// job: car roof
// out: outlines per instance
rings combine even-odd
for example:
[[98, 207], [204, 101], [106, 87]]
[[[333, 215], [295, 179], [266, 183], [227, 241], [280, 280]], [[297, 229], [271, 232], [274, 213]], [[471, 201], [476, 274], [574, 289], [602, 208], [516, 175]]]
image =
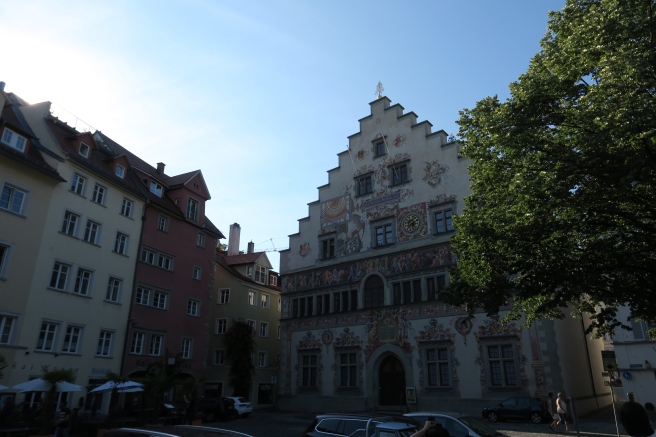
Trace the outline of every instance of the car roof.
[[405, 413], [404, 415], [405, 417], [428, 416], [447, 416], [451, 417], [456, 418], [464, 417], [465, 415], [461, 413], [457, 412], [436, 412], [420, 411], [422, 412], [417, 412]]
[[406, 429], [416, 429], [416, 426], [409, 424], [405, 422], [385, 422], [376, 425], [376, 428], [381, 429], [395, 430]]
[[353, 419], [362, 419], [366, 420], [371, 419], [377, 419], [375, 420], [385, 419], [388, 421], [394, 420], [389, 415], [377, 414], [369, 414], [363, 413], [359, 414], [355, 413], [322, 413], [324, 414], [317, 415], [316, 419], [334, 418]]

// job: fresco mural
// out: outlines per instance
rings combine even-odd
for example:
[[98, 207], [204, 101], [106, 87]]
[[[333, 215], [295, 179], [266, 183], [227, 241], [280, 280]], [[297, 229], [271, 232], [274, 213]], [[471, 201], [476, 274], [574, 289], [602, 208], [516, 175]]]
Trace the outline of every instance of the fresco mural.
[[408, 241], [426, 236], [428, 233], [427, 211], [425, 203], [420, 203], [403, 208], [399, 208], [396, 213], [397, 239], [400, 242]]
[[408, 340], [408, 335], [414, 335], [414, 331], [410, 322], [405, 319], [414, 312], [406, 308], [395, 308], [391, 309], [386, 309], [374, 310], [370, 312], [370, 319], [366, 325], [365, 330], [368, 340], [364, 348], [365, 357], [365, 361], [369, 360], [374, 352], [380, 347], [385, 344], [393, 344], [399, 347], [408, 353], [412, 352], [412, 346]]
[[378, 272], [384, 275], [390, 275], [413, 272], [433, 268], [444, 267], [453, 263], [453, 256], [449, 242], [438, 246], [394, 253], [390, 255], [347, 263], [303, 273], [288, 275], [283, 277], [282, 285], [285, 292], [293, 292], [334, 285], [359, 282], [367, 273]]
[[440, 164], [438, 160], [435, 160], [431, 162], [425, 162], [424, 173], [424, 177], [421, 179], [428, 183], [428, 185], [434, 188], [438, 187], [439, 185], [443, 185], [443, 187], [447, 187], [452, 178], [450, 174], [450, 170], [448, 166], [444, 164]]
[[[452, 369], [453, 389], [459, 393], [459, 378], [457, 370], [460, 364], [459, 360], [456, 358], [455, 335], [451, 332], [450, 328], [444, 328], [442, 324], [439, 324], [437, 320], [433, 318], [428, 321], [429, 325], [424, 325], [424, 329], [419, 331], [418, 335], [414, 338], [417, 346], [418, 358], [415, 363], [418, 369], [418, 380], [420, 387], [424, 387], [423, 348], [422, 344], [426, 344], [426, 342], [432, 342], [441, 341], [448, 345], [451, 352], [451, 356], [454, 357], [451, 363]], [[453, 325], [453, 319], [449, 322]]]
[[322, 230], [327, 227], [336, 225], [341, 223], [345, 223], [349, 218], [350, 208], [351, 204], [349, 195], [347, 194], [325, 201], [321, 203], [321, 213], [320, 217]]

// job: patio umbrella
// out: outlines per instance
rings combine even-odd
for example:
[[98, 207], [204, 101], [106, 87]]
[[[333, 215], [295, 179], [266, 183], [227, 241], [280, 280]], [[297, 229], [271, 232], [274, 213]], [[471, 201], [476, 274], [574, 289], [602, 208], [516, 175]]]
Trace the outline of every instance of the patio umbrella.
[[[41, 378], [36, 379], [32, 380], [13, 386], [12, 389], [16, 390], [20, 390], [20, 392], [28, 392], [32, 391], [43, 392], [50, 390], [50, 385], [46, 381]], [[56, 391], [61, 392], [74, 392], [81, 391], [83, 387], [63, 381], [56, 383]]]
[[8, 388], [8, 387], [1, 385], [0, 386], [0, 390], [4, 390]]
[[[134, 389], [138, 388], [143, 387], [143, 384], [133, 381], [127, 381], [119, 383], [115, 383], [111, 381], [109, 381], [90, 391], [90, 393], [111, 390], [115, 388], [120, 392], [126, 392], [130, 389]], [[138, 391], [137, 389], [133, 391]]]

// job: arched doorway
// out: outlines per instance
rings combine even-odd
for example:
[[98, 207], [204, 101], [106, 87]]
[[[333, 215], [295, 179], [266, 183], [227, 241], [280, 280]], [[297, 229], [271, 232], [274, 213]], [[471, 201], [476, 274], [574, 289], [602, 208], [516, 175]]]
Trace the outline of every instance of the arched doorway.
[[405, 393], [405, 372], [402, 363], [394, 355], [389, 355], [382, 360], [379, 369], [379, 391], [380, 395], [379, 402], [381, 406], [406, 406]]

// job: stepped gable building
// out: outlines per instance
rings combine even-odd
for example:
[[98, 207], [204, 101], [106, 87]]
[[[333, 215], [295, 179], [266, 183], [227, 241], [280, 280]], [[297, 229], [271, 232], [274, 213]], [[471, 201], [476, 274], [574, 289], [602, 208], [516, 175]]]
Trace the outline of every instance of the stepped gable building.
[[[15, 117], [14, 123], [3, 130], [3, 140], [16, 150], [24, 149], [26, 155], [34, 158], [31, 165], [11, 165], [7, 172], [3, 171], [3, 195], [0, 210], [3, 214], [0, 240], [8, 242], [9, 252], [3, 270], [4, 281], [0, 281], [0, 313], [3, 317], [0, 351], [9, 363], [2, 383], [10, 387], [42, 375], [42, 369], [72, 368], [76, 370], [75, 384], [86, 385], [101, 382], [105, 373], [120, 371], [141, 223], [128, 214], [143, 205], [139, 188], [120, 170], [112, 152], [97, 145], [91, 133], [78, 131], [52, 115], [49, 102], [29, 105], [13, 95], [11, 111]], [[21, 122], [18, 131], [15, 121]], [[84, 394], [73, 393], [74, 398]], [[8, 207], [2, 208], [5, 199]]]
[[205, 397], [228, 396], [234, 393], [229, 384], [230, 363], [225, 360], [225, 352], [224, 335], [236, 319], [246, 322], [252, 327], [256, 348], [253, 355], [253, 363], [255, 370], [252, 379], [252, 385], [248, 393], [238, 393], [250, 400], [254, 408], [271, 407], [275, 402], [274, 385], [278, 378], [280, 347], [280, 316], [281, 306], [280, 289], [277, 285], [277, 274], [271, 271], [271, 265], [266, 252], [254, 252], [253, 242], [248, 243], [247, 253], [239, 252], [240, 226], [236, 223], [230, 226], [230, 238], [227, 252], [217, 251], [216, 260], [214, 289], [215, 303], [212, 307], [211, 315], [214, 325], [213, 334], [210, 339], [210, 361], [205, 373]]
[[[209, 319], [213, 278], [214, 255], [218, 240], [225, 237], [205, 214], [205, 202], [210, 199], [210, 194], [200, 170], [173, 176], [166, 175], [164, 163], [158, 163], [156, 168], [151, 166], [100, 132], [93, 134], [97, 142], [114, 151], [126, 164], [136, 179], [146, 201], [144, 209], [139, 212], [143, 226], [139, 245], [134, 289], [130, 307], [130, 316], [125, 349], [122, 374], [128, 377], [141, 377], [153, 366], [177, 365], [182, 377], [201, 377], [208, 353]], [[181, 397], [181, 387], [170, 396]]]
[[443, 131], [432, 132], [429, 121], [417, 122], [417, 115], [383, 97], [370, 103], [371, 114], [359, 120], [361, 131], [349, 137], [349, 149], [338, 154], [339, 166], [328, 171], [329, 183], [318, 188], [319, 199], [309, 204], [309, 216], [299, 220], [299, 232], [290, 236], [290, 249], [281, 252], [282, 354], [277, 406], [281, 409], [319, 411], [340, 410], [403, 409], [462, 411], [479, 415], [482, 407], [515, 395], [546, 396], [547, 391], [565, 390], [579, 402], [579, 413], [603, 405], [605, 392], [601, 378], [600, 341], [586, 340], [580, 320], [542, 321], [522, 330], [519, 322], [500, 324], [506, 308], [495, 318], [480, 312], [471, 320], [464, 309], [445, 304], [442, 293], [449, 281], [446, 269], [457, 261], [448, 241], [455, 231], [452, 218], [463, 211], [465, 198], [469, 193], [468, 161], [459, 155], [459, 145]]

